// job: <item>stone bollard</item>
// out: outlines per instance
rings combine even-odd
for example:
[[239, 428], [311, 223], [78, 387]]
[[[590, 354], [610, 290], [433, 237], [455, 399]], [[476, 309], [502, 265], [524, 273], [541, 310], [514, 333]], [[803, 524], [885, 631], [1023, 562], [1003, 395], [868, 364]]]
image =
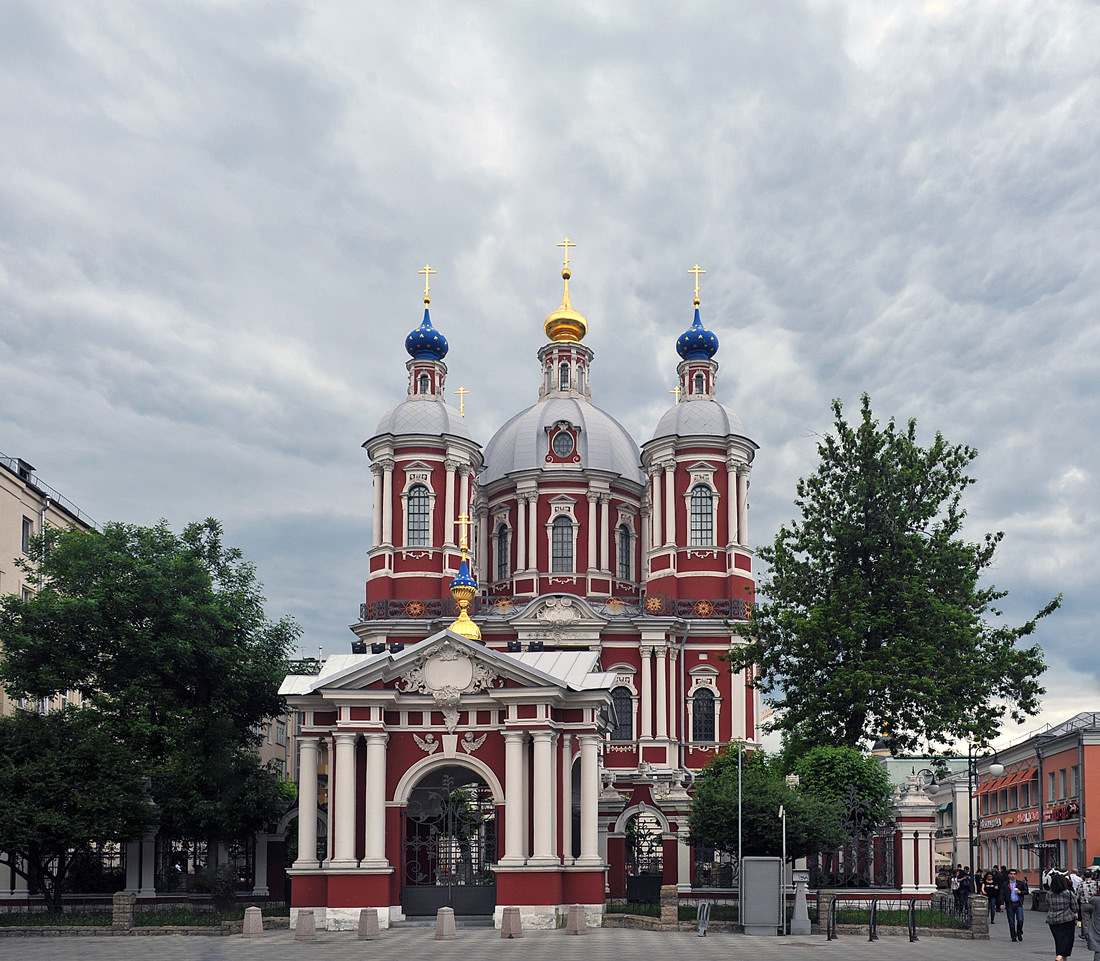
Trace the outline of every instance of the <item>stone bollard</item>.
[[521, 916], [519, 907], [510, 906], [512, 907], [504, 907], [501, 922], [501, 938], [519, 938], [523, 936], [521, 921]]
[[586, 935], [588, 931], [586, 915], [583, 905], [579, 904], [573, 904], [568, 908], [566, 931], [566, 935]]
[[378, 918], [377, 909], [373, 908], [362, 908], [360, 914], [358, 928], [358, 940], [375, 940], [380, 938], [380, 930]]
[[447, 907], [440, 907], [437, 912], [436, 931], [435, 940], [453, 940], [457, 938], [454, 912], [453, 908]]
[[243, 938], [262, 938], [264, 933], [263, 926], [262, 913], [260, 907], [250, 906], [245, 910], [242, 934]]
[[989, 918], [988, 914], [989, 902], [985, 895], [971, 894], [969, 900], [971, 919], [970, 929], [973, 937], [978, 938], [987, 938], [989, 933]]
[[662, 885], [660, 889], [661, 921], [662, 926], [676, 926], [678, 922], [678, 887], [674, 885]]
[[117, 928], [128, 929], [133, 927], [136, 896], [133, 892], [119, 891], [113, 895], [112, 927]]
[[316, 930], [314, 913], [313, 909], [301, 909], [298, 911], [295, 929], [295, 941], [316, 940]]

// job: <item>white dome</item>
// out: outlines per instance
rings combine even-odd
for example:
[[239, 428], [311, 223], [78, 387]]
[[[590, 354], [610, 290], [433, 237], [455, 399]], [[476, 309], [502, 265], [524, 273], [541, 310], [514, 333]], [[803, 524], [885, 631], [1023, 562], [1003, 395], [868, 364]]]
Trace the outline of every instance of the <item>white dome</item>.
[[484, 460], [486, 466], [479, 478], [479, 486], [484, 487], [514, 472], [545, 468], [549, 441], [547, 428], [560, 421], [565, 421], [580, 428], [578, 451], [581, 458], [581, 469], [606, 470], [639, 485], [644, 483], [638, 446], [627, 430], [609, 415], [587, 402], [569, 398], [544, 400], [516, 415], [498, 430], [485, 449]]
[[458, 411], [443, 402], [432, 400], [409, 400], [393, 408], [382, 416], [375, 431], [375, 436], [386, 434], [403, 435], [411, 434], [442, 435], [451, 435], [469, 440], [473, 439], [464, 419]]
[[744, 427], [738, 415], [729, 408], [713, 400], [685, 400], [669, 409], [661, 418], [651, 440], [655, 440], [670, 436], [707, 436], [724, 437], [733, 435], [745, 437]]

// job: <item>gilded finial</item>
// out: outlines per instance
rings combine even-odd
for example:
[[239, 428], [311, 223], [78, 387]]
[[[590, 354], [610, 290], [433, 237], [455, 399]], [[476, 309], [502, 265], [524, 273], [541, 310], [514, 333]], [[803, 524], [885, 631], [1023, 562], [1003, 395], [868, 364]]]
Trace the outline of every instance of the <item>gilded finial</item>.
[[430, 304], [430, 298], [429, 294], [430, 288], [430, 275], [436, 274], [437, 271], [429, 267], [431, 265], [427, 265], [417, 273], [425, 275], [424, 303], [426, 306]]
[[675, 403], [678, 404], [680, 399], [680, 396], [682, 392], [682, 388], [678, 385], [672, 389], [668, 392], [675, 395]]
[[700, 291], [699, 274], [706, 273], [706, 269], [701, 268], [697, 263], [686, 272], [695, 275], [695, 282], [693, 303], [696, 307], [700, 306], [700, 299], [699, 295]]
[[468, 514], [463, 513], [458, 516], [454, 524], [461, 529], [461, 540], [460, 545], [463, 552], [463, 557], [465, 560], [465, 552], [468, 548], [467, 529], [473, 526], [473, 521]]
[[587, 321], [571, 304], [569, 293], [569, 281], [571, 277], [571, 271], [569, 267], [569, 248], [578, 246], [567, 237], [557, 246], [565, 250], [562, 272], [564, 288], [562, 301], [557, 310], [549, 315], [544, 324], [544, 329], [549, 339], [555, 342], [580, 342], [587, 332]]
[[[452, 631], [471, 640], [481, 640], [481, 633], [479, 627], [469, 616], [468, 609], [471, 602], [477, 595], [479, 587], [476, 580], [470, 572], [467, 556], [467, 549], [464, 531], [462, 547], [462, 559], [458, 573], [451, 583], [450, 592], [459, 607], [459, 615], [448, 628]], [[462, 514], [455, 523], [465, 527], [471, 526], [472, 522], [468, 515]]]
[[459, 397], [460, 403], [460, 416], [464, 417], [464, 398], [466, 394], [470, 393], [470, 391], [464, 387], [459, 387], [454, 393]]

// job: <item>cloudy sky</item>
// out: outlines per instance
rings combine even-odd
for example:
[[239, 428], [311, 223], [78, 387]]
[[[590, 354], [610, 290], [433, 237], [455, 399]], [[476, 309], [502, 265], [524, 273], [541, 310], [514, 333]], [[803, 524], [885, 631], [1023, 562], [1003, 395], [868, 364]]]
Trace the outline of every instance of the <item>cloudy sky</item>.
[[432, 319], [451, 341], [448, 387], [466, 386], [469, 427], [483, 444], [507, 417], [536, 400], [541, 321], [560, 301], [560, 238], [574, 239], [572, 301], [590, 320], [594, 399], [644, 442], [672, 398], [675, 338], [691, 319], [692, 263], [703, 265], [703, 319], [720, 335], [720, 392], [761, 447], [753, 470], [751, 540], [764, 543], [791, 514], [795, 480], [813, 469], [834, 396], [854, 412], [864, 390], [881, 417], [916, 418], [925, 441], [936, 431], [979, 448], [969, 502], [971, 533], [1007, 532], [992, 579], [1011, 592], [1005, 611], [1020, 622], [1061, 590], [1066, 605], [1039, 630], [1050, 664], [1043, 722], [1100, 707], [1100, 515], [1096, 506], [1100, 410], [1100, 8], [1085, 0], [960, 2], [536, 3], [6, 2], [0, 5], [0, 450], [22, 458], [95, 520], [182, 524], [213, 515], [259, 568], [273, 617], [289, 612], [303, 624], [305, 652], [345, 650], [363, 591], [371, 517], [371, 479], [361, 444], [405, 390], [403, 336], [420, 321], [423, 264], [434, 266]]

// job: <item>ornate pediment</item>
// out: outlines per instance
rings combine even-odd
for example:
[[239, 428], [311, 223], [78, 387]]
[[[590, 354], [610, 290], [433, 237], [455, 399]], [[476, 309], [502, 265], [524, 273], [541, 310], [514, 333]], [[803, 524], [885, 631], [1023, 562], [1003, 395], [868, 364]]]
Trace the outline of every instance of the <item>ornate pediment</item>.
[[447, 637], [416, 658], [411, 667], [397, 679], [397, 687], [406, 693], [417, 693], [430, 695], [438, 708], [442, 711], [448, 732], [453, 732], [458, 722], [459, 713], [458, 706], [461, 695], [480, 692], [492, 686], [500, 676], [495, 668], [475, 657]]

